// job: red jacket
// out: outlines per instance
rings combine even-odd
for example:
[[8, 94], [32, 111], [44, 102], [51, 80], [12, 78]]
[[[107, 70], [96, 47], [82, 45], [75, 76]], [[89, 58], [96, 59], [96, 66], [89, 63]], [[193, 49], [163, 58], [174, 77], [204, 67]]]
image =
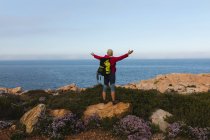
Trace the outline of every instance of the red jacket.
[[103, 56], [94, 55], [94, 59], [95, 58], [99, 60], [102, 58], [110, 58], [111, 68], [111, 72], [114, 73], [116, 72], [116, 62], [120, 61], [128, 57], [129, 55], [128, 54], [124, 54], [124, 55], [117, 57], [111, 57], [107, 55]]

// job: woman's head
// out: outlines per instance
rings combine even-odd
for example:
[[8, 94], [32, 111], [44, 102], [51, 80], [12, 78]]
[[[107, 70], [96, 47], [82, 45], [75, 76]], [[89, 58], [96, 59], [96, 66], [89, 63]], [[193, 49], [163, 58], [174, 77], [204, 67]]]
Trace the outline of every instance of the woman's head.
[[107, 54], [109, 56], [113, 56], [113, 50], [112, 49], [108, 49]]

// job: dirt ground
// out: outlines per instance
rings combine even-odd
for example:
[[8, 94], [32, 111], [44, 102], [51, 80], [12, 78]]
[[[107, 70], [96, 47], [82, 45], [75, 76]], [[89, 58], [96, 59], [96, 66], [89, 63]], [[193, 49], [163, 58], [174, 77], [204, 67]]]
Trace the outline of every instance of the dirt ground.
[[[102, 131], [103, 130], [93, 130], [89, 131], [83, 132], [77, 135], [72, 136], [68, 136], [64, 139], [67, 140], [119, 140], [110, 134], [110, 133]], [[6, 130], [0, 131], [0, 140], [10, 140], [10, 136], [12, 135], [12, 131], [8, 129]], [[24, 140], [48, 140], [48, 138], [44, 137], [40, 137], [36, 136], [38, 137], [29, 137]]]
[[70, 136], [66, 137], [66, 140], [118, 140], [117, 138], [113, 136], [109, 133], [105, 132], [101, 130], [93, 130], [85, 132], [84, 132], [74, 136]]
[[12, 133], [12, 131], [8, 129], [4, 129], [6, 130], [0, 130], [0, 140], [10, 140], [10, 137]]

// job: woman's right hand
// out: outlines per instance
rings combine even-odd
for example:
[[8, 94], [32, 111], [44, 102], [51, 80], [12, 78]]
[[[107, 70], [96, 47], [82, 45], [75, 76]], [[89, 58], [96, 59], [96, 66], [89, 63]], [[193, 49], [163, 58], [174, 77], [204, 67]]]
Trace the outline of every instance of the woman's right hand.
[[95, 55], [92, 51], [91, 55], [94, 56]]

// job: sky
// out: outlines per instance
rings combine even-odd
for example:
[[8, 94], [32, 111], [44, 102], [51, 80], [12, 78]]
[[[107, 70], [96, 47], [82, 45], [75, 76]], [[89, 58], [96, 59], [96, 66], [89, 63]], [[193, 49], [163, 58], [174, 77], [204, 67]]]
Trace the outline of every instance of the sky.
[[134, 53], [130, 58], [137, 59], [156, 59], [191, 58], [210, 58], [210, 0], [0, 0], [0, 60], [26, 60], [85, 59], [91, 59], [90, 52], [100, 55], [104, 55], [107, 49], [113, 49], [116, 56], [126, 53], [129, 49], [133, 49]]

